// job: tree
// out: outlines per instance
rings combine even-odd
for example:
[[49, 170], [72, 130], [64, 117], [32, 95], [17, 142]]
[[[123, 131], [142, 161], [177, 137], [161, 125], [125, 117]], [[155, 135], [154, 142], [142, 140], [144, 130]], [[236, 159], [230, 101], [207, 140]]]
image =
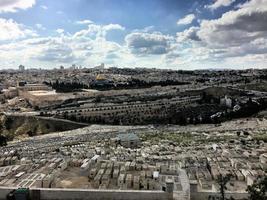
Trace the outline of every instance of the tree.
[[103, 97], [105, 96], [102, 95], [97, 95], [95, 99], [94, 100], [95, 103], [100, 103], [101, 102]]
[[7, 144], [7, 138], [5, 136], [1, 135], [0, 136], [0, 146], [6, 146]]
[[229, 182], [231, 177], [230, 175], [224, 176], [220, 174], [218, 179], [217, 182], [219, 184], [220, 188], [221, 200], [225, 200], [225, 191], [227, 188], [226, 186], [228, 182]]
[[247, 190], [249, 194], [249, 200], [267, 200], [266, 191], [267, 193], [267, 176], [266, 176], [262, 178], [258, 178], [258, 180], [254, 182], [251, 186], [248, 186]]

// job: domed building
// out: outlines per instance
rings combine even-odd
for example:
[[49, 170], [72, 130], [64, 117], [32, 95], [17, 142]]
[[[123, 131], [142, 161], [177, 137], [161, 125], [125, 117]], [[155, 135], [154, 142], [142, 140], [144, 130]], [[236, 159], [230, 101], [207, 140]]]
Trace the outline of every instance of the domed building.
[[105, 76], [106, 75], [100, 74], [98, 74], [95, 79], [91, 84], [91, 86], [98, 88], [101, 88], [99, 89], [107, 87], [111, 87], [113, 86], [113, 82], [108, 80]]
[[98, 81], [102, 81], [106, 80], [106, 79], [105, 75], [102, 74], [98, 74], [96, 77], [97, 82]]

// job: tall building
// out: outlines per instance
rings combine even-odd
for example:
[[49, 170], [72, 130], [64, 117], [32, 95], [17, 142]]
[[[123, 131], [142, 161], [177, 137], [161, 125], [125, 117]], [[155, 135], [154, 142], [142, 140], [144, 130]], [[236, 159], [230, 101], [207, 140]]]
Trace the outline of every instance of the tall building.
[[93, 68], [97, 69], [102, 70], [105, 68], [105, 64], [103, 63], [101, 63], [101, 64]]
[[73, 63], [69, 69], [74, 70], [76, 69], [76, 65], [74, 64]]
[[21, 65], [19, 65], [19, 69], [20, 71], [24, 71], [25, 70], [25, 66]]

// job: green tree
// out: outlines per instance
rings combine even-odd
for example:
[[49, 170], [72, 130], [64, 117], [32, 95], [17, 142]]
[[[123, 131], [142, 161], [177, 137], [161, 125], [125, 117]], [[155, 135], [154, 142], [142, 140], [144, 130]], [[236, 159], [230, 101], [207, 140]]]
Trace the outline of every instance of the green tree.
[[1, 135], [0, 136], [0, 146], [6, 146], [7, 144], [7, 138], [5, 136]]
[[248, 186], [247, 190], [249, 194], [249, 200], [267, 200], [266, 191], [267, 193], [267, 176], [266, 176], [262, 178], [258, 178], [258, 180], [254, 182], [251, 186]]
[[224, 176], [220, 174], [218, 179], [217, 182], [218, 183], [220, 188], [221, 200], [226, 200], [225, 195], [225, 191], [227, 188], [226, 186], [228, 182], [229, 182], [231, 177], [230, 175]]

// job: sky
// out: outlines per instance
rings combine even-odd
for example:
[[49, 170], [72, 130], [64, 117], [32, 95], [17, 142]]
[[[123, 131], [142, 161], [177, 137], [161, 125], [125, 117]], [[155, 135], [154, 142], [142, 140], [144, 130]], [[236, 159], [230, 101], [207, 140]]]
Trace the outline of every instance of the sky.
[[267, 68], [267, 0], [0, 0], [0, 69], [17, 68], [21, 64], [28, 68], [57, 68], [62, 65], [69, 68], [72, 64], [85, 67], [93, 67], [105, 62], [105, 66], [126, 67], [139, 67], [173, 69], [222, 69]]

